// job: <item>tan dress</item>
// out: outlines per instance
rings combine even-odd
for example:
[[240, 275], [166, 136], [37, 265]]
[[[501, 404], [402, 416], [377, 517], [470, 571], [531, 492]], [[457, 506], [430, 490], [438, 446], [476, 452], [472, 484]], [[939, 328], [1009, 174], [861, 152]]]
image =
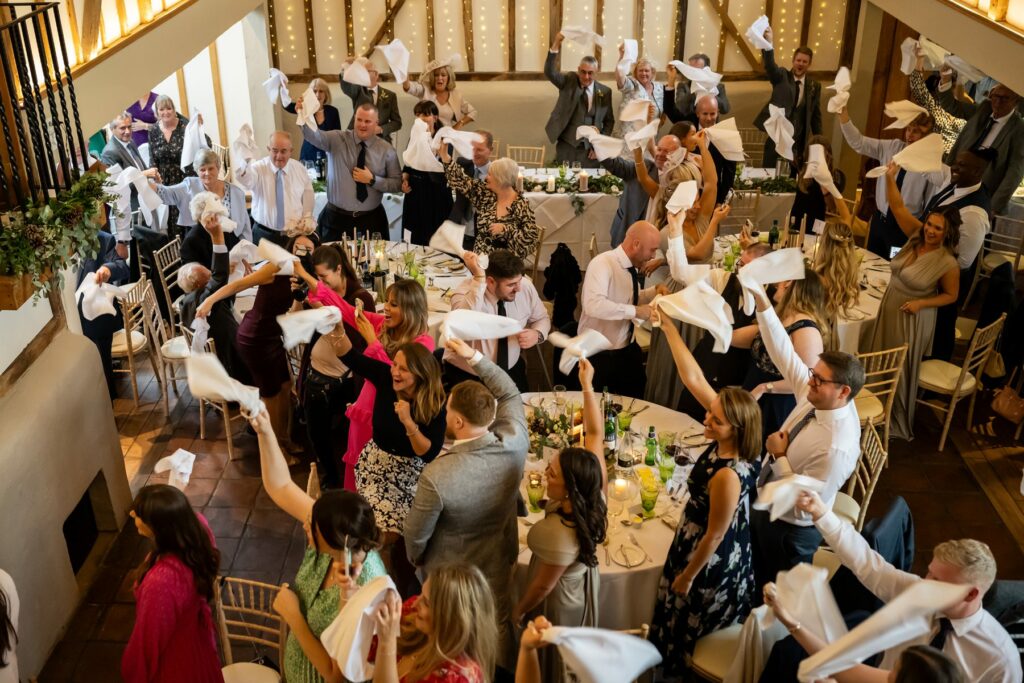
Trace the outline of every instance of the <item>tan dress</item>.
[[[532, 554], [527, 576], [527, 586], [533, 580], [541, 562], [551, 565], [567, 567], [558, 582], [546, 598], [529, 616], [545, 615], [553, 625], [572, 627], [597, 627], [599, 571], [597, 566], [589, 567], [579, 561], [579, 546], [574, 528], [559, 514], [550, 511], [541, 521], [532, 526], [527, 537], [527, 542]], [[542, 681], [553, 683], [564, 680], [563, 665], [554, 648], [545, 648], [540, 651], [543, 674]]]
[[892, 277], [880, 304], [879, 312], [868, 349], [872, 351], [886, 350], [908, 343], [907, 356], [895, 395], [890, 424], [891, 436], [907, 440], [913, 439], [913, 422], [919, 370], [922, 358], [931, 351], [937, 311], [934, 307], [924, 308], [915, 315], [903, 312], [899, 308], [907, 301], [931, 297], [937, 294], [941, 277], [950, 270], [958, 267], [956, 258], [946, 249], [933, 250], [915, 259], [913, 249], [905, 248], [891, 261]]

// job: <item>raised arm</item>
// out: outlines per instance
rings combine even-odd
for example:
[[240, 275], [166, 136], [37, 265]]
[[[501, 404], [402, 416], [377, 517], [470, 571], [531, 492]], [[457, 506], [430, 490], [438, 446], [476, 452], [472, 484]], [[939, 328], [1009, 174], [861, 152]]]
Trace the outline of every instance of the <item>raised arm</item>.
[[878, 138], [874, 138], [863, 135], [851, 120], [846, 107], [843, 107], [839, 113], [841, 124], [841, 130], [848, 145], [857, 153], [884, 162], [883, 156], [884, 152], [884, 142]]
[[966, 120], [971, 118], [979, 108], [978, 104], [958, 99], [955, 95], [955, 88], [952, 82], [952, 69], [940, 72], [940, 80], [936, 89], [935, 100], [945, 111], [952, 115]]
[[643, 188], [649, 197], [653, 198], [657, 195], [659, 188], [659, 183], [652, 178], [649, 173], [644, 159], [642, 147], [638, 147], [633, 151], [635, 175], [637, 180]]
[[565, 86], [566, 78], [566, 74], [559, 72], [556, 68], [556, 63], [564, 36], [559, 32], [555, 37], [554, 41], [545, 59], [544, 70], [545, 77], [554, 85], [560, 89]]
[[672, 319], [659, 309], [657, 313], [662, 322], [660, 329], [665, 337], [671, 351], [676, 367], [679, 376], [685, 386], [705, 409], [710, 410], [711, 405], [717, 394], [707, 380], [700, 366], [682, 339]]
[[798, 401], [806, 394], [809, 381], [809, 368], [794, 348], [792, 341], [764, 293], [763, 288], [754, 296], [757, 300], [757, 315], [758, 325], [769, 356], [783, 378], [787, 381]]
[[[775, 60], [774, 49], [769, 50], [762, 50], [763, 61], [766, 73], [770, 81], [773, 85], [782, 81], [785, 76], [786, 70], [778, 66]], [[772, 30], [769, 29], [765, 32], [767, 33]]]
[[196, 310], [196, 317], [207, 317], [214, 304], [234, 295], [251, 287], [269, 284], [279, 271], [278, 267], [269, 261], [258, 270], [236, 281], [227, 283], [209, 296]]
[[886, 176], [886, 195], [890, 209], [901, 230], [909, 237], [922, 228], [923, 223], [907, 209], [903, 200], [900, 189], [897, 187], [895, 178], [898, 172], [898, 166], [894, 163], [890, 163]]
[[259, 445], [262, 483], [268, 494], [278, 507], [300, 522], [307, 521], [312, 511], [314, 500], [292, 480], [287, 463], [278, 443], [266, 411], [263, 411], [249, 420], [257, 435]]
[[583, 425], [585, 438], [584, 442], [585, 448], [595, 456], [598, 460], [602, 474], [602, 490], [607, 487], [607, 469], [604, 461], [603, 438], [603, 417], [598, 399], [593, 387], [594, 368], [588, 359], [582, 357], [579, 362], [579, 377], [583, 394]]
[[467, 361], [477, 374], [480, 380], [495, 398], [497, 403], [495, 418], [489, 430], [501, 436], [506, 447], [511, 451], [523, 450], [524, 454], [528, 446], [528, 436], [525, 413], [522, 407], [520, 391], [505, 371], [460, 340], [453, 339], [448, 341], [447, 348]]
[[700, 215], [705, 216], [711, 216], [716, 204], [718, 179], [715, 163], [709, 148], [706, 131], [701, 131], [697, 134], [698, 146], [700, 151], [702, 175], [702, 185], [700, 201]]

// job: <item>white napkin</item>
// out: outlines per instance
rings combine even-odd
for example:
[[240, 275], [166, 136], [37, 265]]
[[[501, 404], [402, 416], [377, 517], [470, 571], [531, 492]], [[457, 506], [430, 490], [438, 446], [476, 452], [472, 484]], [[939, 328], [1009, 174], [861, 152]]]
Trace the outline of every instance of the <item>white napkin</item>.
[[193, 116], [189, 121], [185, 129], [181, 157], [180, 168], [186, 172], [192, 165], [196, 154], [200, 149], [209, 148], [203, 131], [203, 127], [199, 122], [200, 112], [197, 108], [193, 108]]
[[255, 416], [262, 412], [265, 408], [260, 398], [258, 388], [244, 385], [229, 376], [216, 355], [207, 353], [194, 353], [185, 360], [189, 389], [193, 397], [216, 401], [237, 402], [243, 414], [247, 416]]
[[924, 56], [925, 70], [936, 70], [942, 67], [950, 53], [941, 46], [935, 43], [923, 36], [921, 36], [917, 47]]
[[634, 39], [623, 39], [623, 45], [624, 49], [622, 57], [618, 63], [616, 68], [618, 72], [624, 76], [627, 75], [629, 70], [638, 59], [638, 41]]
[[154, 467], [154, 472], [159, 473], [166, 471], [170, 471], [168, 484], [182, 491], [188, 485], [196, 455], [179, 447], [174, 453], [159, 460]]
[[524, 329], [523, 323], [510, 317], [479, 312], [467, 309], [458, 309], [447, 313], [441, 325], [441, 338], [443, 342], [453, 338], [457, 338], [464, 341], [487, 340], [494, 340], [516, 335]]
[[636, 679], [639, 675], [661, 662], [662, 658], [657, 649], [652, 643], [635, 636], [598, 628], [578, 628], [553, 626], [542, 632], [542, 639], [555, 645], [567, 666], [581, 683], [619, 683]]
[[799, 681], [806, 683], [826, 678], [833, 674], [850, 668], [868, 657], [929, 633], [933, 615], [963, 600], [972, 587], [965, 585], [957, 585], [929, 580], [921, 580], [912, 585], [870, 617], [845, 635], [801, 662], [798, 674]]
[[968, 63], [962, 58], [956, 55], [950, 55], [946, 58], [945, 63], [956, 71], [960, 78], [961, 82], [972, 82], [977, 83], [985, 78], [985, 74], [974, 66]]
[[[451, 220], [445, 220], [432, 236], [429, 243], [430, 247], [439, 251], [457, 256], [461, 259], [466, 252], [463, 248], [466, 227]], [[480, 254], [477, 259], [480, 267], [486, 270], [489, 264], [489, 257], [485, 254]]]
[[229, 283], [244, 277], [245, 273], [244, 260], [251, 265], [259, 260], [259, 253], [256, 245], [246, 239], [241, 239], [229, 252], [229, 259], [231, 271], [229, 275]]
[[851, 88], [851, 80], [849, 71], [847, 67], [843, 66], [838, 71], [835, 77], [834, 83], [826, 88], [837, 92], [829, 100], [827, 104], [827, 110], [831, 113], [838, 113], [847, 105], [849, 98], [849, 92]]
[[647, 141], [655, 137], [660, 126], [660, 119], [655, 119], [640, 129], [630, 132], [625, 135], [625, 144], [630, 151], [643, 147]]
[[706, 278], [711, 272], [711, 264], [699, 264], [689, 265], [687, 258], [683, 236], [669, 237], [666, 258], [668, 262], [670, 275], [675, 281], [683, 285], [688, 285]]
[[697, 183], [693, 180], [689, 180], [678, 184], [676, 188], [666, 204], [666, 212], [674, 214], [686, 210], [692, 207], [697, 197], [698, 191]]
[[232, 156], [232, 163], [236, 168], [240, 168], [255, 159], [261, 157], [261, 152], [255, 142], [254, 134], [251, 126], [248, 122], [240, 127], [238, 135], [231, 145], [230, 151]]
[[195, 317], [190, 327], [194, 332], [191, 348], [192, 355], [206, 352], [206, 345], [209, 335], [210, 325], [207, 318]]
[[817, 567], [807, 563], [801, 563], [787, 571], [779, 571], [776, 581], [776, 601], [797, 620], [800, 624], [826, 643], [833, 642], [847, 633], [847, 628], [832, 592], [828, 584], [828, 570], [823, 567]]
[[471, 131], [456, 130], [447, 126], [441, 128], [434, 137], [432, 145], [435, 150], [439, 148], [442, 143], [447, 142], [452, 144], [457, 154], [464, 158], [472, 158], [473, 153], [472, 142], [483, 142], [482, 136], [478, 133]]
[[414, 122], [410, 132], [408, 145], [403, 154], [403, 160], [406, 165], [414, 169], [425, 172], [443, 172], [444, 167], [436, 157], [431, 147], [433, 138], [426, 122], [417, 118]]
[[269, 261], [279, 268], [276, 276], [291, 276], [294, 272], [294, 264], [299, 258], [283, 248], [269, 240], [263, 238], [260, 242], [257, 248], [257, 255], [259, 259]]
[[784, 109], [769, 103], [769, 117], [764, 123], [765, 132], [775, 143], [778, 155], [788, 160], [793, 161], [794, 128], [792, 123], [786, 118]]
[[592, 329], [586, 329], [578, 335], [571, 338], [567, 335], [558, 331], [551, 332], [548, 339], [552, 345], [562, 348], [563, 352], [559, 366], [559, 370], [565, 375], [570, 374], [580, 358], [592, 356], [611, 347], [611, 342], [601, 333]]
[[370, 87], [370, 78], [364, 58], [357, 58], [348, 65], [342, 73], [341, 78], [345, 82], [365, 87]]
[[691, 82], [691, 92], [696, 94], [703, 93], [718, 95], [719, 92], [717, 87], [721, 81], [722, 75], [714, 72], [707, 66], [699, 68], [690, 65], [679, 60], [673, 60], [668, 63], [673, 66], [685, 77]]
[[384, 575], [371, 580], [350, 597], [333, 621], [322, 633], [320, 639], [330, 656], [338, 663], [343, 675], [347, 680], [360, 681], [372, 680], [374, 673], [374, 665], [368, 662], [369, 652], [376, 627], [375, 611], [386, 598], [389, 591], [398, 591], [390, 576]]
[[315, 115], [321, 108], [320, 103], [312, 87], [308, 87], [301, 96], [302, 108], [301, 112], [297, 112], [297, 117], [296, 122], [298, 126], [307, 125], [311, 130], [318, 131], [318, 125], [315, 119]]
[[641, 99], [640, 100], [634, 100], [628, 103], [621, 109], [619, 119], [624, 122], [630, 122], [634, 121], [647, 123], [648, 114], [650, 101]]
[[321, 306], [323, 307], [303, 310], [278, 316], [276, 319], [282, 331], [283, 343], [286, 350], [290, 350], [301, 343], [308, 343], [315, 332], [326, 334], [332, 331], [341, 320], [340, 310], [334, 306]]
[[837, 199], [842, 199], [842, 195], [836, 186], [830, 170], [829, 170], [823, 146], [819, 144], [810, 145], [806, 171], [805, 170], [804, 179], [814, 179], [820, 186], [825, 189]]
[[599, 162], [609, 158], [619, 157], [625, 147], [625, 141], [618, 138], [602, 135], [596, 127], [592, 126], [578, 126], [576, 133], [576, 139], [586, 138], [589, 141]]
[[719, 293], [705, 280], [699, 280], [688, 285], [683, 289], [670, 295], [656, 297], [652, 305], [660, 308], [662, 312], [672, 318], [707, 330], [715, 338], [714, 353], [725, 353], [729, 348], [731, 343], [733, 320], [731, 309]]
[[735, 118], [731, 118], [717, 123], [713, 126], [704, 129], [709, 140], [719, 151], [726, 160], [738, 162], [744, 162], [744, 156], [742, 139], [738, 131]]
[[[931, 173], [941, 170], [944, 151], [942, 136], [937, 133], [933, 133], [907, 146], [893, 156], [892, 161], [909, 172], [922, 173]], [[879, 178], [887, 172], [887, 166], [879, 166], [868, 171], [865, 175], [869, 178]]]
[[747, 30], [745, 34], [747, 39], [756, 49], [765, 50], [773, 50], [773, 45], [764, 38], [764, 32], [770, 26], [768, 16], [760, 15]]
[[194, 221], [201, 224], [204, 219], [211, 215], [216, 215], [220, 217], [220, 225], [223, 233], [234, 233], [237, 227], [237, 223], [229, 218], [229, 211], [213, 192], [205, 191], [196, 194], [190, 201], [189, 205], [191, 215]]
[[113, 302], [115, 298], [120, 299], [125, 297], [127, 293], [123, 288], [107, 283], [100, 284], [96, 282], [95, 273], [85, 275], [81, 284], [75, 292], [75, 297], [80, 300], [81, 304], [82, 315], [86, 320], [91, 321], [102, 315], [116, 315], [116, 309]]
[[664, 165], [659, 174], [660, 183], [667, 182], [671, 171], [685, 162], [688, 156], [688, 152], [684, 146], [681, 146], [667, 155]]
[[395, 79], [396, 83], [403, 83], [408, 80], [410, 52], [404, 45], [400, 39], [396, 38], [386, 45], [376, 45], [374, 49], [382, 53]]
[[737, 276], [740, 283], [744, 288], [744, 311], [748, 316], [754, 313], [755, 301], [752, 295], [746, 290], [753, 287], [776, 283], [781, 281], [802, 279], [806, 276], [802, 251], [798, 248], [788, 248], [776, 251], [756, 259], [747, 264], [739, 271]]
[[758, 497], [752, 506], [757, 510], [770, 510], [770, 520], [774, 521], [794, 508], [798, 497], [801, 491], [809, 491], [820, 492], [824, 487], [824, 482], [800, 474], [792, 474], [768, 482], [758, 490]]
[[281, 71], [275, 68], [271, 68], [268, 79], [262, 83], [271, 104], [275, 104], [279, 98], [282, 105], [286, 107], [292, 103], [290, 96], [287, 89], [288, 79]]
[[117, 198], [111, 202], [119, 215], [114, 217], [116, 231], [121, 232], [129, 229], [131, 221], [131, 186], [135, 187], [141, 211], [148, 225], [153, 225], [152, 212], [163, 203], [160, 197], [152, 188], [148, 180], [138, 168], [132, 166], [122, 169], [118, 164], [107, 168], [109, 177], [105, 184], [110, 194]]
[[900, 100], [886, 103], [884, 107], [884, 111], [885, 115], [896, 120], [885, 128], [888, 129], [900, 129], [904, 128], [914, 121], [920, 114], [928, 112], [925, 108], [918, 105], [908, 100]]
[[901, 45], [901, 60], [900, 71], [905, 75], [909, 75], [915, 70], [916, 64], [918, 45], [918, 41], [911, 37], [907, 37]]
[[565, 38], [582, 46], [586, 46], [592, 40], [597, 46], [603, 47], [604, 43], [604, 37], [591, 30], [576, 26], [563, 26], [560, 31]]

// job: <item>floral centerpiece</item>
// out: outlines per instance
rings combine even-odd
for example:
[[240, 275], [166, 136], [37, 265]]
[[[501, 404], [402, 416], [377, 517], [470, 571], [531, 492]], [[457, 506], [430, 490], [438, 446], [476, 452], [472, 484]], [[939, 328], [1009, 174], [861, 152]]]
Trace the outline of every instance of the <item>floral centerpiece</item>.
[[785, 176], [776, 176], [761, 178], [746, 178], [742, 177], [743, 165], [737, 165], [734, 185], [734, 189], [739, 190], [749, 190], [760, 189], [762, 195], [774, 195], [788, 193], [792, 193], [796, 191], [797, 183], [796, 179]]
[[[554, 183], [552, 187], [548, 178], [537, 176], [529, 176], [524, 179], [524, 189], [533, 192], [543, 192], [547, 194], [566, 194], [570, 196], [576, 216], [581, 215], [585, 209], [585, 203], [580, 195], [578, 171], [569, 172], [563, 164], [559, 169], [558, 174], [554, 176]], [[605, 173], [600, 175], [595, 174], [588, 177], [588, 186], [585, 194], [597, 194], [620, 195], [623, 190], [623, 183], [622, 179], [610, 173]]]
[[577, 422], [577, 410], [575, 405], [569, 404], [567, 410], [553, 405], [550, 411], [541, 400], [537, 403], [530, 403], [527, 407], [527, 421], [530, 438], [531, 450], [538, 458], [543, 457], [545, 448], [559, 450], [570, 445], [574, 426]]

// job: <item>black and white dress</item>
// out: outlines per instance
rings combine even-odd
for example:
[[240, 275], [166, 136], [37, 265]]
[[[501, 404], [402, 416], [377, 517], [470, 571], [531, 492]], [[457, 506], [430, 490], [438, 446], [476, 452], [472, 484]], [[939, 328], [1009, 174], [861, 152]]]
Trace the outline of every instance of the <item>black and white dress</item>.
[[345, 365], [374, 385], [376, 392], [373, 410], [373, 436], [361, 452], [355, 472], [357, 491], [367, 499], [374, 511], [377, 525], [382, 530], [401, 534], [415, 495], [420, 474], [425, 465], [437, 456], [443, 444], [445, 431], [446, 412], [444, 407], [426, 423], [417, 422], [423, 435], [430, 440], [430, 448], [422, 455], [416, 455], [405, 430], [393, 407], [399, 398], [393, 388], [390, 365], [353, 350], [340, 359]]

